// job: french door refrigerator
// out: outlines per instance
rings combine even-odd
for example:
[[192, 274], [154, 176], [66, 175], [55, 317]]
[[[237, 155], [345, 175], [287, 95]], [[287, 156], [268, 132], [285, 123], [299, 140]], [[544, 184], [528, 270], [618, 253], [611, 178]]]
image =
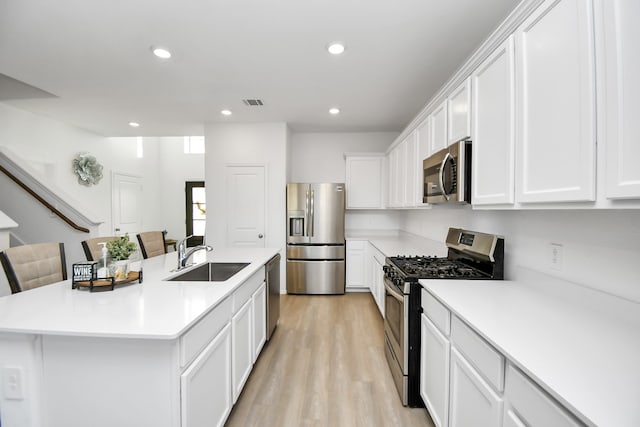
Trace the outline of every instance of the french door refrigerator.
[[289, 183], [287, 189], [287, 294], [345, 294], [345, 248], [344, 229], [345, 187], [343, 183]]

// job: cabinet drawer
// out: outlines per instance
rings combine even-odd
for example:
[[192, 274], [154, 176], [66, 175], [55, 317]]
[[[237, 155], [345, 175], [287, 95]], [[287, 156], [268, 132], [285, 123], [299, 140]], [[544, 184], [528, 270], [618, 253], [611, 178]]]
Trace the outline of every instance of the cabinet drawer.
[[217, 306], [183, 335], [180, 339], [180, 366], [183, 367], [187, 366], [223, 328], [227, 324], [230, 322], [232, 315], [232, 303], [231, 298], [226, 298]]
[[505, 362], [503, 356], [459, 319], [454, 315], [451, 324], [451, 338], [454, 344], [496, 390], [501, 391], [504, 389], [504, 368]]
[[264, 266], [257, 271], [235, 290], [232, 296], [233, 305], [232, 310], [233, 314], [237, 313], [244, 304], [250, 299], [253, 294], [265, 280], [265, 275]]
[[578, 427], [582, 425], [559, 404], [516, 368], [508, 363], [506, 373], [505, 398], [507, 401], [506, 409], [512, 408], [524, 425], [534, 427], [552, 426], [557, 427]]
[[427, 316], [438, 328], [445, 336], [449, 336], [451, 332], [451, 316], [449, 310], [424, 289], [421, 290], [422, 302], [422, 307], [424, 312]]

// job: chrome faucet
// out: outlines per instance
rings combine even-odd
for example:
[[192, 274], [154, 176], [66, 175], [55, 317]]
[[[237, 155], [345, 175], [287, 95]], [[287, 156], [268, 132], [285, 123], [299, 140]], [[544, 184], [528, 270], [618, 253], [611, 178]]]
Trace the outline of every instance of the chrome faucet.
[[177, 270], [180, 270], [186, 267], [187, 261], [194, 253], [200, 250], [206, 250], [209, 252], [213, 250], [212, 246], [206, 245], [202, 245], [196, 246], [192, 248], [188, 251], [186, 251], [187, 240], [194, 235], [190, 235], [183, 239], [179, 242], [177, 250], [178, 256], [178, 265]]

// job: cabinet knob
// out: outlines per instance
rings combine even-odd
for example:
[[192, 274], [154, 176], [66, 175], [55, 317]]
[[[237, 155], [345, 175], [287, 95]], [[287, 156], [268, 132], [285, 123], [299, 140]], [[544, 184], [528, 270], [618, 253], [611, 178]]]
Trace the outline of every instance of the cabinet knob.
[[265, 236], [261, 233], [259, 235], [258, 233], [258, 238], [261, 239]]

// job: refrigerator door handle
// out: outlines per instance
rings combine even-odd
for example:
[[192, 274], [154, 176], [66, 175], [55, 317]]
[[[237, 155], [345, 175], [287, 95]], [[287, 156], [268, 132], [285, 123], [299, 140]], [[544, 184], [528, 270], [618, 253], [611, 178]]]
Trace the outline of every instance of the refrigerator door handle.
[[305, 237], [310, 235], [309, 234], [309, 198], [310, 194], [308, 189], [306, 192], [305, 209], [305, 229], [304, 233]]
[[314, 190], [311, 190], [310, 205], [310, 218], [311, 232], [310, 236], [313, 237], [314, 235], [314, 196], [315, 198]]

